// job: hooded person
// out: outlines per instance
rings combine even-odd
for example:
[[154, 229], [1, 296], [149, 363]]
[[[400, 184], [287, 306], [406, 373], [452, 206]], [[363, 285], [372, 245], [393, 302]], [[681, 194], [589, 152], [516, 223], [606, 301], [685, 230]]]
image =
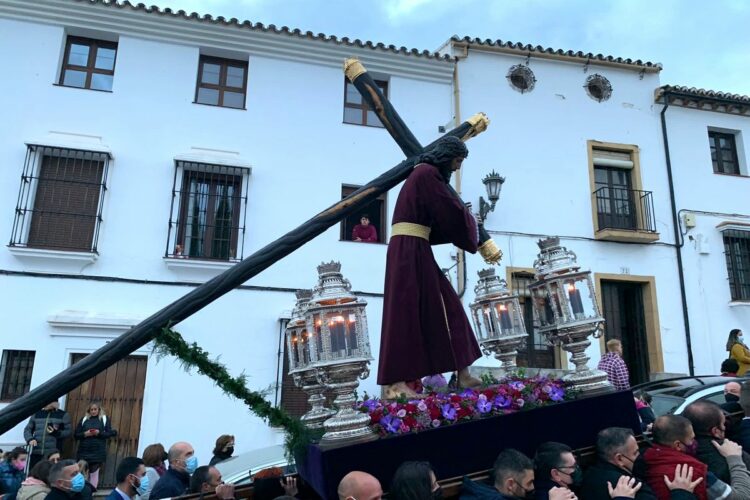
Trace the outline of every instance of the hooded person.
[[402, 187], [394, 209], [392, 230], [387, 254], [382, 329], [377, 383], [384, 386], [384, 398], [394, 398], [402, 394], [412, 397], [417, 395], [407, 384], [425, 376], [458, 370], [458, 384], [465, 388], [479, 385], [479, 380], [470, 376], [468, 368], [481, 354], [476, 338], [456, 292], [434, 259], [431, 246], [450, 243], [473, 254], [478, 250], [479, 230], [475, 217], [449, 184], [450, 177], [468, 155], [468, 150], [461, 140], [448, 136], [439, 140], [435, 148], [424, 154]]

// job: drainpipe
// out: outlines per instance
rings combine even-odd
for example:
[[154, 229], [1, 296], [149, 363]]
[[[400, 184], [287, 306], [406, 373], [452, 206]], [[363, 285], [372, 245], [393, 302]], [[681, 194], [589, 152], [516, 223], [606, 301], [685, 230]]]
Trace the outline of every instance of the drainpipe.
[[[461, 123], [459, 82], [458, 67], [459, 60], [464, 59], [468, 56], [468, 44], [464, 44], [462, 47], [464, 50], [463, 54], [454, 56], [455, 58], [453, 77], [454, 118], [454, 123]], [[466, 257], [463, 249], [457, 248], [457, 292], [458, 296], [461, 301], [466, 291], [467, 279]], [[455, 188], [457, 193], [461, 195], [461, 184], [462, 168], [455, 174]], [[458, 46], [451, 40], [451, 47]]]
[[679, 226], [679, 217], [677, 212], [670, 153], [665, 113], [669, 106], [669, 92], [665, 91], [663, 95], [664, 99], [664, 106], [660, 113], [664, 148], [668, 179], [669, 191], [672, 213], [675, 246], [681, 299], [687, 351], [689, 372], [689, 376], [694, 376], [694, 364], [690, 330], [689, 317], [682, 257], [681, 253], [682, 249], [679, 243], [680, 239]]

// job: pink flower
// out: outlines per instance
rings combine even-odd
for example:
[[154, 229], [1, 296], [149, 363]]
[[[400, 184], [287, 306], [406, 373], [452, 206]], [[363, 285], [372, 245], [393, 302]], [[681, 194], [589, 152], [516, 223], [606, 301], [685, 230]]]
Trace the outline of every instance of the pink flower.
[[405, 417], [407, 413], [405, 409], [400, 409], [396, 414], [397, 417], [399, 418], [403, 418]]
[[436, 419], [433, 419], [431, 423], [432, 427], [437, 428], [438, 426], [439, 428], [441, 424], [440, 420]]
[[417, 406], [417, 408], [420, 412], [424, 412], [427, 411], [427, 405], [424, 401], [420, 401]]

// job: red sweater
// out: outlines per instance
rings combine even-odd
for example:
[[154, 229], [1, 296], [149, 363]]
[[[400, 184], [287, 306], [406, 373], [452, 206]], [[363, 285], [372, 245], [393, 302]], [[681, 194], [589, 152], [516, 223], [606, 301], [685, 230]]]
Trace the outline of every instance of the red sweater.
[[356, 240], [356, 238], [360, 238], [362, 242], [377, 242], [378, 240], [377, 232], [375, 228], [372, 224], [366, 226], [359, 224], [353, 228], [352, 235], [352, 240]]
[[707, 500], [707, 466], [694, 457], [679, 451], [659, 445], [654, 445], [643, 453], [644, 460], [647, 465], [646, 482], [653, 490], [659, 500], [670, 500], [670, 491], [663, 480], [665, 475], [672, 481], [675, 476], [675, 469], [677, 465], [686, 464], [693, 467], [693, 480], [702, 477], [702, 481], [695, 487], [694, 494], [699, 500]]

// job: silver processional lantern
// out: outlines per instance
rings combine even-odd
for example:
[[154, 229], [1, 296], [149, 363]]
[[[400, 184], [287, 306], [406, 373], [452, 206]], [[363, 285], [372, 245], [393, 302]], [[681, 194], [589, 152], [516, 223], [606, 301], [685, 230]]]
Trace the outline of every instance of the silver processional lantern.
[[538, 241], [540, 252], [534, 263], [536, 282], [528, 286], [532, 297], [534, 317], [540, 333], [546, 335], [551, 343], [561, 345], [563, 349], [571, 353], [571, 361], [575, 366], [575, 370], [562, 377], [579, 389], [585, 391], [611, 390], [611, 386], [607, 380], [605, 372], [588, 368], [589, 357], [584, 353], [591, 342], [588, 337], [599, 338], [602, 333], [601, 328], [604, 322], [599, 310], [590, 271], [581, 271], [575, 253], [560, 245], [559, 238], [555, 237]]
[[319, 429], [323, 427], [323, 422], [336, 412], [324, 406], [326, 399], [324, 395], [325, 387], [318, 380], [316, 366], [311, 362], [310, 347], [311, 335], [308, 330], [305, 315], [306, 310], [313, 290], [297, 290], [296, 295], [297, 301], [285, 330], [289, 368], [289, 373], [293, 378], [296, 386], [309, 395], [308, 402], [312, 409], [300, 418], [310, 429]]
[[333, 262], [318, 265], [319, 280], [313, 291], [305, 313], [307, 331], [309, 332], [310, 362], [316, 366], [316, 375], [319, 382], [336, 395], [333, 405], [338, 408], [337, 413], [323, 423], [325, 433], [320, 441], [323, 446], [373, 439], [377, 437], [369, 428], [370, 416], [355, 410], [355, 391], [361, 379], [365, 379], [369, 374], [369, 365], [372, 361], [365, 308], [368, 303], [352, 294], [350, 282], [341, 275], [341, 263]]
[[474, 302], [470, 304], [470, 308], [477, 338], [486, 355], [493, 351], [496, 357], [501, 363], [506, 375], [511, 374], [516, 368], [517, 347], [527, 339], [527, 335], [518, 296], [509, 292], [506, 281], [499, 278], [495, 273], [495, 267], [478, 271], [479, 279], [474, 289], [476, 294]]

